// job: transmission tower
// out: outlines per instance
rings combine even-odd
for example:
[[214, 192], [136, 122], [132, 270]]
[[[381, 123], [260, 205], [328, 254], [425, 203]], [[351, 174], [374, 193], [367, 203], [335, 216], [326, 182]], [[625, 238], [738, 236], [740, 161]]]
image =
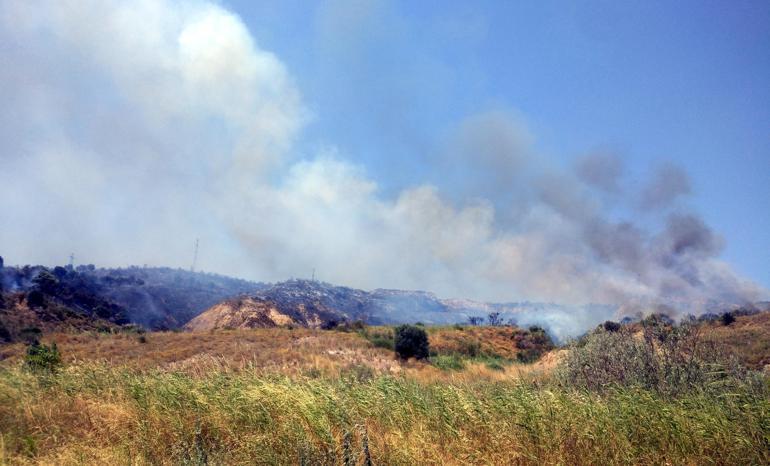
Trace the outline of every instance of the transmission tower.
[[196, 267], [198, 252], [199, 243], [199, 239], [196, 238], [195, 244], [193, 261], [190, 270], [192, 272], [194, 272]]
[[71, 253], [69, 257], [69, 267], [71, 270], [74, 266], [74, 253]]

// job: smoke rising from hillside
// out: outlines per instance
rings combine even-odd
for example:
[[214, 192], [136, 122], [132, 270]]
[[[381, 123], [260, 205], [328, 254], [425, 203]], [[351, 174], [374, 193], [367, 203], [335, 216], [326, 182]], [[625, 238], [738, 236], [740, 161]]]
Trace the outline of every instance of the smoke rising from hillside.
[[589, 154], [570, 169], [558, 168], [533, 149], [533, 137], [522, 118], [499, 109], [466, 117], [440, 152], [435, 182], [406, 187], [394, 197], [378, 192], [378, 173], [369, 173], [331, 146], [309, 157], [297, 157], [295, 143], [311, 116], [281, 59], [260, 46], [237, 16], [209, 2], [178, 3], [159, 0], [109, 3], [79, 0], [50, 2], [4, 2], [0, 7], [1, 68], [0, 154], [0, 242], [8, 262], [62, 263], [71, 251], [84, 261], [107, 265], [148, 264], [188, 266], [195, 237], [201, 237], [201, 268], [261, 280], [278, 280], [318, 270], [324, 280], [367, 289], [381, 287], [431, 290], [441, 296], [503, 301], [525, 299], [575, 303], [612, 303], [630, 312], [664, 305], [698, 313], [709, 302], [739, 303], [756, 299], [765, 292], [718, 259], [723, 241], [684, 202], [691, 189], [686, 174], [673, 164], [662, 165], [637, 192], [627, 186], [629, 174], [617, 153]]

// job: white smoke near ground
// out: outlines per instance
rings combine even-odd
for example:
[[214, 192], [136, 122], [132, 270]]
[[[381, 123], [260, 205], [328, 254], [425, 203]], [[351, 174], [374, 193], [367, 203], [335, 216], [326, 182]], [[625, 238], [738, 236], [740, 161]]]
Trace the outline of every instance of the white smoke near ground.
[[[0, 239], [7, 261], [58, 264], [72, 251], [84, 261], [105, 265], [151, 264], [187, 266], [196, 236], [201, 238], [201, 266], [210, 271], [269, 281], [310, 274], [314, 268], [325, 281], [363, 288], [427, 289], [443, 297], [464, 297], [487, 301], [536, 300], [574, 304], [601, 303], [619, 305], [621, 313], [645, 312], [665, 305], [678, 311], [699, 313], [716, 304], [745, 304], [767, 293], [718, 260], [723, 241], [684, 202], [691, 189], [686, 174], [674, 165], [662, 165], [640, 191], [625, 187], [628, 175], [618, 154], [590, 154], [570, 169], [559, 169], [532, 148], [534, 138], [521, 117], [509, 111], [486, 111], [459, 122], [453, 138], [439, 152], [434, 183], [407, 187], [392, 198], [378, 192], [378, 176], [330, 147], [307, 159], [296, 156], [294, 146], [309, 115], [288, 70], [275, 55], [263, 49], [236, 15], [210, 2], [181, 3], [159, 0], [115, 2], [65, 1], [0, 3], [1, 110], [0, 147]], [[598, 316], [579, 312], [569, 317], [575, 328], [591, 326]], [[625, 214], [609, 213], [608, 202]]]

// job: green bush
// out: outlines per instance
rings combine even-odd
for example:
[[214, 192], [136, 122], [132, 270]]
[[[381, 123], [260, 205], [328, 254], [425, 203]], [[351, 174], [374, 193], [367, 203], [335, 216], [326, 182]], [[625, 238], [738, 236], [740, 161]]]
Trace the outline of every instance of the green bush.
[[40, 373], [56, 373], [62, 364], [61, 357], [55, 342], [49, 346], [38, 342], [35, 342], [28, 346], [24, 361], [24, 365], [29, 371]]
[[428, 357], [429, 353], [429, 343], [427, 334], [424, 328], [412, 325], [405, 324], [394, 328], [394, 349], [397, 356], [403, 359], [414, 357], [418, 359], [424, 359]]

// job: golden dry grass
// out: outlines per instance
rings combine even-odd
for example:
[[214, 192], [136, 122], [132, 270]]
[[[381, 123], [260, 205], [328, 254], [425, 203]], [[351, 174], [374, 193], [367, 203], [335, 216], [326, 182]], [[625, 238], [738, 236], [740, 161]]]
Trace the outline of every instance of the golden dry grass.
[[[21, 369], [22, 345], [0, 347], [0, 464], [131, 464], [341, 464], [348, 455], [363, 463], [366, 442], [374, 464], [532, 464], [766, 464], [770, 459], [770, 400], [741, 390], [721, 398], [698, 393], [679, 399], [667, 399], [645, 390], [621, 389], [602, 395], [560, 387], [548, 378], [567, 350], [551, 351], [535, 364], [509, 364], [497, 370], [470, 359], [462, 370], [441, 370], [427, 363], [396, 360], [391, 351], [375, 347], [358, 333], [301, 329], [259, 329], [188, 333], [147, 333], [143, 344], [137, 334], [55, 334], [46, 340], [56, 342], [66, 362], [62, 372], [52, 375], [37, 375]], [[430, 329], [431, 343], [450, 351], [457, 341], [450, 332], [462, 333], [465, 338], [491, 338], [487, 347], [499, 354], [510, 340], [509, 329], [438, 329]]]
[[519, 351], [515, 344], [515, 336], [524, 333], [520, 328], [512, 327], [465, 326], [460, 330], [453, 327], [440, 327], [433, 329], [429, 329], [431, 349], [439, 353], [463, 353], [471, 345], [477, 345], [480, 354], [496, 355], [506, 359], [515, 360]]
[[605, 396], [531, 383], [451, 380], [438, 383], [416, 380], [408, 376], [361, 378], [264, 375], [247, 369], [236, 373], [214, 371], [194, 375], [169, 370], [140, 372], [98, 363], [77, 362], [53, 376], [41, 377], [13, 368], [0, 368], [0, 461], [10, 464], [131, 464], [342, 464], [346, 456], [357, 458], [356, 464], [363, 464], [366, 441], [373, 464], [433, 465], [496, 464], [766, 464], [768, 402], [740, 392], [722, 400], [697, 395], [671, 401], [641, 390], [621, 390]]
[[717, 342], [723, 345], [745, 365], [750, 368], [760, 370], [770, 365], [770, 312], [763, 312], [755, 315], [737, 317], [735, 322], [727, 326], [718, 321], [706, 324], [704, 334], [706, 338]]
[[[227, 330], [199, 332], [155, 332], [144, 334], [145, 343], [140, 341], [141, 336], [133, 333], [56, 333], [46, 336], [45, 341], [56, 343], [66, 363], [81, 362], [103, 362], [112, 366], [123, 366], [140, 370], [160, 369], [169, 370], [204, 371], [214, 368], [221, 370], [241, 370], [246, 368], [272, 372], [291, 373], [313, 370], [335, 373], [348, 365], [365, 364], [380, 372], [400, 371], [402, 366], [389, 351], [373, 347], [357, 334], [306, 329], [273, 328], [269, 329]], [[24, 353], [24, 344], [0, 346], [0, 365], [8, 366], [18, 362]]]

